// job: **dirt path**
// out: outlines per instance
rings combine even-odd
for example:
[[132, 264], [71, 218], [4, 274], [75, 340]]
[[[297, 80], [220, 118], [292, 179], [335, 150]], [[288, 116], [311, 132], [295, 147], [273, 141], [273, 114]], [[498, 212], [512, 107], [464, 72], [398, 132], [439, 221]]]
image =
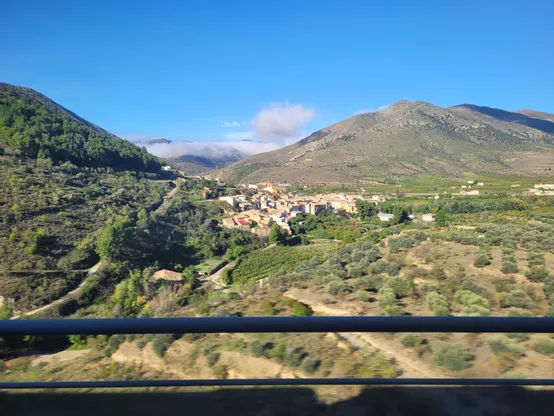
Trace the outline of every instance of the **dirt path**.
[[[11, 319], [19, 319], [22, 315], [31, 316], [49, 309], [56, 305], [64, 302], [69, 299], [74, 295], [78, 293], [86, 283], [90, 277], [94, 274], [99, 270], [101, 266], [105, 264], [105, 261], [100, 261], [90, 268], [91, 269], [86, 270], [87, 274], [86, 278], [79, 284], [79, 286], [69, 292], [65, 295], [58, 299], [48, 304], [30, 311], [14, 315]], [[154, 212], [155, 213], [159, 212], [174, 195], [178, 192], [180, 185], [177, 181], [172, 181], [176, 186], [171, 191], [167, 193], [161, 206], [157, 208]]]
[[70, 361], [74, 359], [79, 358], [89, 353], [91, 350], [66, 350], [57, 353], [41, 355], [35, 357], [31, 363], [32, 366], [37, 366], [43, 363], [50, 365], [54, 363], [60, 363]]
[[104, 261], [100, 261], [87, 270], [87, 276], [76, 288], [72, 290], [62, 297], [48, 304], [30, 311], [25, 312], [22, 314], [18, 314], [14, 315], [11, 319], [19, 319], [22, 315], [31, 316], [43, 311], [47, 310], [56, 305], [64, 302], [79, 292], [86, 283], [90, 277], [96, 273], [105, 262]]
[[[444, 378], [448, 377], [439, 370], [421, 362], [398, 345], [396, 341], [384, 339], [380, 334], [368, 333], [339, 333], [338, 336], [356, 348], [361, 348], [368, 345], [379, 350], [390, 359], [393, 359], [402, 370], [402, 375], [398, 378]], [[340, 316], [349, 316], [353, 314], [350, 311], [326, 305], [321, 302], [316, 295], [307, 291], [296, 289], [289, 289], [284, 295], [310, 306], [315, 312], [327, 315]], [[438, 390], [433, 399], [438, 399], [442, 402], [441, 407], [444, 409], [449, 409], [450, 415], [471, 415], [458, 400], [455, 395], [446, 390]]]
[[199, 281], [203, 284], [212, 284], [216, 290], [220, 290], [224, 289], [228, 286], [223, 284], [219, 280], [223, 271], [230, 268], [234, 267], [237, 261], [232, 261], [227, 264], [212, 274], [206, 277], [200, 278]]

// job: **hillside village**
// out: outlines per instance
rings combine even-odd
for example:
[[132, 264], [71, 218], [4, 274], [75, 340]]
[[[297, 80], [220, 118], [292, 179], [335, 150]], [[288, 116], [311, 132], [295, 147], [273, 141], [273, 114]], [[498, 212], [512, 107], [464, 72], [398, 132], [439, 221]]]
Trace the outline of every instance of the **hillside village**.
[[[356, 214], [356, 200], [364, 200], [377, 205], [391, 198], [380, 195], [373, 195], [370, 199], [359, 195], [351, 195], [343, 193], [319, 194], [308, 196], [286, 191], [287, 183], [275, 186], [270, 183], [241, 185], [242, 189], [257, 190], [255, 194], [251, 195], [243, 194], [231, 196], [220, 196], [219, 200], [225, 202], [232, 208], [226, 212], [234, 214], [222, 220], [222, 228], [248, 230], [261, 237], [268, 237], [271, 224], [276, 223], [290, 233], [289, 220], [303, 214], [317, 215], [323, 212], [335, 212], [342, 211], [349, 214]], [[382, 222], [388, 222], [395, 218], [393, 214], [379, 212], [377, 216]], [[434, 222], [434, 214], [424, 214], [421, 220], [425, 222]], [[414, 215], [412, 219], [417, 219]]]

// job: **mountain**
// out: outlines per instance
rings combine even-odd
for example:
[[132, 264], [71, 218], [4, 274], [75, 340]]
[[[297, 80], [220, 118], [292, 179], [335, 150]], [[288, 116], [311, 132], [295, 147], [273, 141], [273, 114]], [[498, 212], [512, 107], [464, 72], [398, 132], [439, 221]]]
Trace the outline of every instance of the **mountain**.
[[48, 159], [55, 163], [70, 162], [76, 166], [91, 167], [109, 167], [114, 169], [156, 172], [160, 170], [160, 161], [144, 149], [114, 135], [68, 110], [41, 94], [29, 88], [15, 86], [5, 83], [0, 83], [0, 146], [6, 146], [9, 151], [20, 156], [32, 159]]
[[554, 122], [554, 114], [545, 113], [543, 112], [525, 109], [524, 110], [520, 110], [516, 112], [533, 118], [545, 120], [549, 121]]
[[193, 175], [202, 173], [216, 169], [220, 169], [241, 160], [245, 157], [245, 154], [235, 149], [229, 148], [223, 153], [200, 155], [185, 154], [178, 157], [167, 159], [170, 164], [176, 167], [186, 174]]
[[277, 150], [248, 157], [224, 169], [214, 172], [213, 176], [221, 179], [253, 182], [265, 180], [285, 182], [322, 183], [341, 183], [379, 178], [391, 175], [438, 174], [445, 176], [456, 176], [468, 172], [487, 174], [517, 174], [528, 175], [549, 174], [544, 171], [554, 164], [554, 123], [548, 119], [548, 115], [539, 118], [528, 115], [537, 113], [513, 112], [467, 104], [447, 108], [443, 108], [424, 102], [402, 100], [380, 111], [357, 115], [318, 131], [294, 144]]

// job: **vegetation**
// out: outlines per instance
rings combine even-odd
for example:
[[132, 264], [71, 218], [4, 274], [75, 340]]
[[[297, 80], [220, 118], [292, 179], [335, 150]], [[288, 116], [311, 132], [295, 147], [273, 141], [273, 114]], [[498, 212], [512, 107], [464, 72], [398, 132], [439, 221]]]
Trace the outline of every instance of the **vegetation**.
[[49, 167], [53, 164], [68, 162], [76, 166], [99, 167], [107, 167], [125, 170], [160, 172], [160, 162], [143, 148], [139, 148], [133, 144], [85, 124], [59, 107], [47, 105], [29, 90], [2, 84], [0, 88], [0, 143], [5, 143], [11, 151], [19, 155], [37, 160], [43, 167]]
[[453, 371], [460, 371], [470, 367], [470, 362], [473, 358], [472, 352], [458, 345], [454, 345], [445, 343], [438, 343], [435, 348], [434, 353], [434, 361], [440, 366]]

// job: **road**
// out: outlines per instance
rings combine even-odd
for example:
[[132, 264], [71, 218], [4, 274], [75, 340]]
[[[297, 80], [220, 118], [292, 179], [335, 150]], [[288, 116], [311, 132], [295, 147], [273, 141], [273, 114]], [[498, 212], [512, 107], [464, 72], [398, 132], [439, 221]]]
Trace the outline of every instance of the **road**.
[[[60, 304], [68, 300], [73, 296], [80, 292], [83, 287], [91, 276], [95, 274], [107, 261], [100, 261], [89, 269], [83, 271], [87, 271], [87, 275], [79, 285], [79, 286], [69, 292], [65, 295], [50, 303], [39, 308], [19, 314], [14, 315], [11, 319], [19, 319], [22, 315], [31, 316], [49, 309], [56, 305]], [[176, 186], [169, 192], [168, 192], [164, 198], [164, 202], [153, 213], [158, 213], [166, 204], [178, 191], [179, 185], [176, 181], [172, 181]]]
[[227, 286], [222, 284], [219, 279], [223, 271], [230, 268], [234, 267], [237, 261], [233, 261], [226, 264], [226, 265], [207, 277], [201, 278], [199, 280], [203, 285], [212, 284], [215, 290], [224, 290]]
[[[64, 302], [79, 292], [88, 280], [88, 278], [96, 273], [105, 262], [104, 261], [100, 261], [89, 269], [87, 271], [87, 277], [80, 283], [78, 287], [72, 290], [62, 297], [48, 304], [36, 309], [29, 311], [23, 313], [23, 315], [32, 316], [40, 312], [47, 310], [56, 305]], [[17, 314], [10, 319], [19, 319], [22, 314]]]

